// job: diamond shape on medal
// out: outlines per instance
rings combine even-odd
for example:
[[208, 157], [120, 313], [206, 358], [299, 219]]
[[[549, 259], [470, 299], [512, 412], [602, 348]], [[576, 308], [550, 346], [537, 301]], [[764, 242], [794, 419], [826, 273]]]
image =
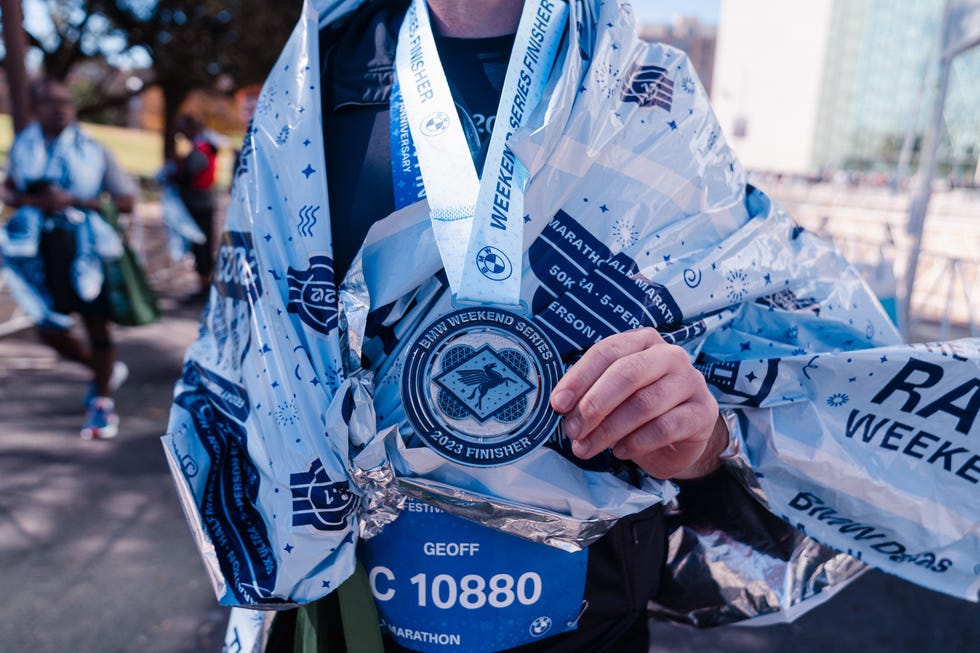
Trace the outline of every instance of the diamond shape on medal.
[[503, 349], [499, 351], [486, 344], [477, 349], [463, 345], [450, 348], [443, 357], [441, 372], [432, 379], [443, 391], [440, 395], [440, 407], [451, 407], [446, 416], [457, 419], [458, 406], [465, 408], [469, 415], [481, 423], [494, 419], [503, 422], [513, 422], [523, 416], [527, 408], [527, 395], [537, 387], [529, 380], [530, 364], [522, 353], [514, 349]]

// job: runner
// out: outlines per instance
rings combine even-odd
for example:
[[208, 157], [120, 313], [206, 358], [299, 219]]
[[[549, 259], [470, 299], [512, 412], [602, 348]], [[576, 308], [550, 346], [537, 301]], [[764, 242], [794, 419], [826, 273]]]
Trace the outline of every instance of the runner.
[[[31, 89], [37, 121], [18, 134], [11, 149], [8, 176], [4, 185], [4, 202], [19, 209], [6, 227], [5, 257], [8, 265], [22, 279], [20, 297], [31, 305], [41, 340], [65, 358], [90, 368], [94, 378], [84, 400], [87, 413], [80, 435], [85, 439], [105, 439], [117, 436], [119, 421], [112, 394], [128, 376], [128, 366], [117, 360], [110, 330], [110, 308], [102, 260], [122, 256], [122, 242], [100, 213], [104, 209], [103, 198], [108, 195], [112, 210], [126, 214], [133, 210], [136, 188], [107, 150], [78, 129], [74, 104], [68, 87], [60, 81], [44, 78]], [[81, 316], [88, 338], [87, 345], [76, 339], [70, 329], [72, 312]]]

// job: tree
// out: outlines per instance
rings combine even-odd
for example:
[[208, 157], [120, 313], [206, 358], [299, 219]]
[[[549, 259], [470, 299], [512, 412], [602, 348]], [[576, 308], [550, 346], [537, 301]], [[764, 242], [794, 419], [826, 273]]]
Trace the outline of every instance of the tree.
[[26, 41], [23, 28], [23, 18], [20, 0], [0, 0], [0, 13], [1, 13], [4, 44], [4, 65], [7, 76], [14, 130], [19, 133], [26, 125], [28, 120], [27, 79], [25, 63]]
[[[50, 23], [37, 26], [28, 34], [29, 44], [41, 51], [45, 74], [62, 80], [82, 65], [86, 66], [84, 92], [79, 98], [79, 115], [86, 117], [102, 115], [108, 110], [124, 106], [133, 95], [150, 86], [160, 86], [164, 99], [164, 155], [170, 159], [174, 154], [174, 123], [181, 106], [193, 90], [204, 89], [230, 93], [241, 87], [262, 82], [299, 16], [301, 0], [74, 0], [25, 0], [44, 9], [35, 14], [50, 17]], [[138, 52], [144, 52], [151, 61], [153, 75], [144, 86], [129, 87], [121, 81], [129, 75], [118, 69], [139, 59]]]
[[63, 81], [82, 65], [86, 66], [87, 78], [86, 87], [94, 90], [79, 99], [78, 111], [80, 116], [89, 118], [105, 110], [124, 107], [135, 91], [127, 89], [124, 83], [115, 83], [121, 75], [118, 66], [124, 62], [127, 53], [133, 51], [127, 39], [109, 19], [99, 12], [100, 4], [92, 0], [27, 0], [27, 4], [34, 9], [32, 15], [48, 19], [36, 21], [25, 30], [28, 44], [41, 54], [44, 74]]
[[164, 98], [164, 156], [171, 159], [174, 154], [174, 124], [181, 106], [194, 89], [215, 89], [220, 81], [224, 82], [222, 90], [228, 91], [261, 81], [273, 64], [299, 15], [300, 2], [281, 3], [274, 0], [91, 0], [94, 9], [125, 34], [129, 45], [143, 47], [152, 59], [155, 76], [153, 82], [161, 88]]

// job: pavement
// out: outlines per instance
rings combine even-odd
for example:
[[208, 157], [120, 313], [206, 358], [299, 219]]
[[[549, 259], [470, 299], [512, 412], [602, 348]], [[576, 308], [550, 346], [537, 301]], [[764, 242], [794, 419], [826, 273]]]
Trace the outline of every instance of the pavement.
[[[174, 380], [178, 377], [184, 351], [195, 336], [199, 307], [182, 305], [179, 299], [193, 290], [193, 275], [188, 269], [159, 269], [153, 276], [166, 314], [155, 325], [116, 329], [119, 357], [130, 365], [131, 375], [116, 396], [122, 424], [119, 438], [109, 441], [82, 441], [77, 434], [83, 418], [80, 402], [87, 384], [84, 370], [58, 360], [27, 330], [0, 339], [0, 653], [216, 653], [221, 650], [228, 610], [218, 607], [178, 503], [159, 439], [165, 430]], [[667, 624], [653, 625], [651, 653], [766, 652], [823, 653], [846, 651], [902, 653], [976, 651], [980, 636], [980, 606], [917, 587], [879, 572], [869, 572], [831, 601], [790, 624], [763, 628], [731, 627], [699, 631]]]
[[159, 438], [165, 431], [173, 383], [180, 371], [183, 352], [196, 334], [196, 311], [173, 304], [165, 317], [155, 325], [117, 330], [118, 355], [130, 365], [131, 376], [116, 395], [121, 420], [119, 437], [109, 441], [82, 441], [77, 434], [85, 414], [80, 404], [87, 385], [86, 373], [77, 366], [57, 360], [27, 331], [0, 339], [0, 616], [0, 651], [7, 653], [129, 653], [209, 653], [220, 651], [227, 611], [218, 607], [174, 491]]

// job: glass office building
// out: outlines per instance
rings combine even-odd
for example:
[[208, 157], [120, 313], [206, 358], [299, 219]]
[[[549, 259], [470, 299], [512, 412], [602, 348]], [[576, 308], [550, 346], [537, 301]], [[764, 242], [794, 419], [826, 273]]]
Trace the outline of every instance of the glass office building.
[[[914, 168], [936, 94], [941, 25], [946, 0], [815, 0], [803, 6], [778, 0], [723, 0], [715, 73], [716, 109], [736, 151], [747, 151], [746, 164], [753, 168], [811, 174], [824, 170], [860, 170], [893, 173], [899, 164], [904, 146]], [[973, 179], [980, 150], [980, 47], [955, 59], [949, 89], [940, 153], [940, 174]], [[765, 61], [779, 60], [782, 82], [765, 90], [775, 95], [770, 102], [787, 103], [775, 97], [780, 92], [817, 104], [814, 109], [797, 107], [801, 114], [783, 120], [751, 115], [755, 103], [737, 96], [759, 89], [741, 81], [751, 74], [765, 74]], [[780, 17], [781, 25], [768, 24], [762, 29], [746, 15], [746, 9], [756, 16], [772, 12]], [[767, 138], [772, 146], [765, 148], [758, 145]], [[791, 65], [796, 74], [785, 72]], [[778, 136], [766, 131], [781, 130]]]

